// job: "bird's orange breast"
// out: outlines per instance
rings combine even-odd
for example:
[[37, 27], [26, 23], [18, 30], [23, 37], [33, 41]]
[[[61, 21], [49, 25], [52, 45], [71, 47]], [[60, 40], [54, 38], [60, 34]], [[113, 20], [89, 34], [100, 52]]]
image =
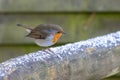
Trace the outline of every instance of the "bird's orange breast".
[[57, 33], [52, 36], [54, 36], [52, 42], [55, 43], [59, 40], [58, 39], [62, 36], [62, 33]]

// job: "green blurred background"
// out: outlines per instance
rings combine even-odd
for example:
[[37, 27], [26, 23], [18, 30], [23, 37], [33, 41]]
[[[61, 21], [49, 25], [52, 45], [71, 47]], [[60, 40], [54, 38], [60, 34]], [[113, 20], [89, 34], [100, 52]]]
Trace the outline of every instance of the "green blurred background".
[[[98, 36], [104, 35], [108, 33], [115, 32], [120, 30], [120, 12], [119, 14], [120, 8], [120, 0], [0, 0], [0, 62], [6, 61], [6, 60], [32, 52], [34, 52], [43, 49], [35, 44], [30, 38], [26, 38], [25, 36], [27, 33], [24, 29], [16, 26], [17, 23], [26, 24], [31, 26], [34, 27], [40, 24], [48, 23], [57, 24], [63, 27], [64, 30], [67, 34], [61, 37], [61, 38], [55, 46], [66, 44], [70, 42], [74, 42], [82, 40], [84, 40]], [[106, 79], [104, 80], [120, 80], [119, 74], [118, 74], [114, 76]]]

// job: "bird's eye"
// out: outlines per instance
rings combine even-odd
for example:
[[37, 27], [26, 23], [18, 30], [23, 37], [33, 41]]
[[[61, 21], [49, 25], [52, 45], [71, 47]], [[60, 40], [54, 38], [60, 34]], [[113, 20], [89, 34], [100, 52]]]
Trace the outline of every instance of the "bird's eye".
[[57, 33], [61, 33], [59, 30]]

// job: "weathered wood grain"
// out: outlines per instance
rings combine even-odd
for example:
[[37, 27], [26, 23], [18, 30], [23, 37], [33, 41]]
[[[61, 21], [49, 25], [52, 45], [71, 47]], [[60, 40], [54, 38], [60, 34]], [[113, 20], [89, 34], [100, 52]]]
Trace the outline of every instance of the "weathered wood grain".
[[47, 49], [31, 53], [27, 55], [22, 56], [8, 60], [0, 64], [0, 80], [100, 80], [104, 78], [120, 72], [120, 31], [118, 31], [118, 32], [102, 36], [91, 39], [84, 41], [79, 42], [71, 43], [61, 46]]

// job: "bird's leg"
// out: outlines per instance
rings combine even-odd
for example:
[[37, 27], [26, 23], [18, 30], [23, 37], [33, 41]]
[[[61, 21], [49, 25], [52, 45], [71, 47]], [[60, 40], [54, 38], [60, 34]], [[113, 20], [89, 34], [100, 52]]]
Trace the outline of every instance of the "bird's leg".
[[52, 53], [54, 53], [49, 47], [47, 50]]
[[47, 49], [43, 49], [43, 51], [50, 54], [55, 53], [49, 48], [45, 48]]

